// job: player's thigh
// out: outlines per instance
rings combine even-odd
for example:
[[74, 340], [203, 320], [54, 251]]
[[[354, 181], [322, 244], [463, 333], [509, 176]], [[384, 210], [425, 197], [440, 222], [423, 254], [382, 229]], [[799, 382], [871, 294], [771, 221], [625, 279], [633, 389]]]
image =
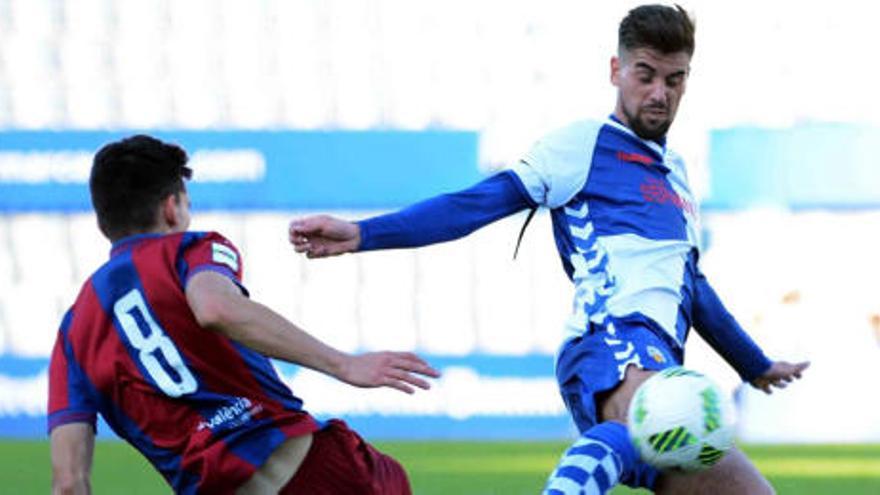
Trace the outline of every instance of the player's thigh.
[[310, 495], [327, 495], [346, 494], [369, 495], [411, 495], [411, 490], [405, 470], [396, 460], [380, 452], [368, 443], [341, 421], [337, 420], [330, 420], [325, 428], [313, 434], [313, 441], [308, 454], [293, 478], [280, 493], [286, 495], [306, 493]]
[[627, 410], [633, 396], [640, 385], [646, 380], [658, 372], [656, 371], [643, 369], [631, 364], [625, 372], [624, 379], [616, 386], [612, 389], [602, 393], [597, 396], [597, 405], [600, 421], [614, 420], [626, 424], [627, 420]]
[[683, 473], [665, 472], [661, 474], [655, 487], [655, 493], [663, 495], [700, 495], [704, 494], [721, 495], [770, 495], [775, 494], [774, 489], [753, 464], [740, 450], [734, 447], [714, 466], [707, 470], [694, 473]]

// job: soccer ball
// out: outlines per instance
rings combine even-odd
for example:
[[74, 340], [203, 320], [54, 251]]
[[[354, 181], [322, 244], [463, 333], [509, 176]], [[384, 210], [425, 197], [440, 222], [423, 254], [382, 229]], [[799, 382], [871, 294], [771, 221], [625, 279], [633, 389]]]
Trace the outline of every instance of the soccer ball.
[[631, 438], [642, 459], [649, 464], [661, 470], [696, 471], [706, 469], [717, 463], [733, 445], [734, 426], [732, 417], [733, 409], [731, 403], [715, 383], [702, 374], [680, 367], [672, 367], [659, 372], [640, 385], [631, 401], [628, 412], [628, 426]]

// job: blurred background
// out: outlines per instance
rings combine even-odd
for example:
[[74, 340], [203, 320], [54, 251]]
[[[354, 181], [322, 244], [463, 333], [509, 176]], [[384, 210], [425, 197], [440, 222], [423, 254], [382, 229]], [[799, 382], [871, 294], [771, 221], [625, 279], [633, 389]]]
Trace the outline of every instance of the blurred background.
[[[287, 222], [300, 215], [328, 211], [354, 220], [468, 185], [514, 161], [542, 134], [576, 119], [606, 117], [616, 101], [608, 76], [618, 22], [636, 2], [449, 0], [0, 0], [0, 436], [44, 437], [48, 358], [59, 322], [84, 281], [107, 257], [109, 246], [95, 226], [86, 186], [91, 155], [104, 143], [141, 130], [181, 144], [192, 154], [194, 229], [219, 230], [242, 250], [250, 294], [332, 344], [350, 352], [389, 348], [416, 350], [445, 372], [432, 391], [411, 397], [394, 392], [356, 390], [282, 362], [278, 370], [316, 416], [342, 415], [369, 438], [566, 439], [574, 433], [556, 389], [552, 363], [572, 296], [553, 245], [548, 216], [540, 213], [527, 232], [517, 260], [511, 259], [523, 216], [513, 216], [452, 244], [315, 261], [298, 257], [286, 243]], [[703, 213], [704, 270], [734, 314], [771, 357], [813, 361], [803, 381], [768, 398], [740, 386], [736, 375], [693, 334], [686, 364], [712, 375], [738, 399], [740, 438], [750, 442], [880, 442], [880, 414], [869, 391], [880, 372], [880, 172], [876, 151], [880, 138], [879, 66], [870, 56], [876, 19], [862, 2], [692, 1], [683, 3], [697, 20], [697, 44], [688, 91], [670, 135], [670, 145], [685, 157]]]

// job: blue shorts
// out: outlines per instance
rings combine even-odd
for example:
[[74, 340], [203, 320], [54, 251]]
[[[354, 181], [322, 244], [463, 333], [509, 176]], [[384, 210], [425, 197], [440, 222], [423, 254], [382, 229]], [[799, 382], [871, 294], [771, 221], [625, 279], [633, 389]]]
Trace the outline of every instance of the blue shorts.
[[557, 360], [556, 374], [562, 397], [580, 432], [584, 433], [598, 422], [596, 396], [617, 386], [624, 377], [625, 371], [631, 363], [645, 370], [659, 370], [682, 364], [683, 355], [680, 349], [656, 323], [640, 314], [621, 318], [609, 318], [606, 326], [590, 323], [590, 330], [582, 336], [568, 341], [563, 345]]

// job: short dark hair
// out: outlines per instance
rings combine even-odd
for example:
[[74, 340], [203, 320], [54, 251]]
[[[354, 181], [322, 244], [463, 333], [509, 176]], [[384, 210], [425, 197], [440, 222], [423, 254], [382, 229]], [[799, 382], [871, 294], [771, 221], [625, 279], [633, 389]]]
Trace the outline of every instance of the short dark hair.
[[650, 48], [665, 54], [680, 52], [686, 52], [689, 56], [693, 55], [695, 47], [694, 36], [695, 24], [686, 11], [678, 3], [674, 7], [655, 4], [640, 6], [629, 11], [626, 17], [620, 23], [618, 34], [618, 49], [624, 49], [628, 51], [639, 48]]
[[188, 158], [186, 152], [179, 146], [166, 143], [146, 135], [135, 135], [103, 146], [94, 157], [89, 181], [92, 203], [98, 219], [99, 228], [105, 236], [114, 241], [124, 236], [147, 231], [155, 227], [159, 204], [170, 195], [176, 195], [185, 190], [183, 179], [190, 179], [192, 172], [186, 165]]

